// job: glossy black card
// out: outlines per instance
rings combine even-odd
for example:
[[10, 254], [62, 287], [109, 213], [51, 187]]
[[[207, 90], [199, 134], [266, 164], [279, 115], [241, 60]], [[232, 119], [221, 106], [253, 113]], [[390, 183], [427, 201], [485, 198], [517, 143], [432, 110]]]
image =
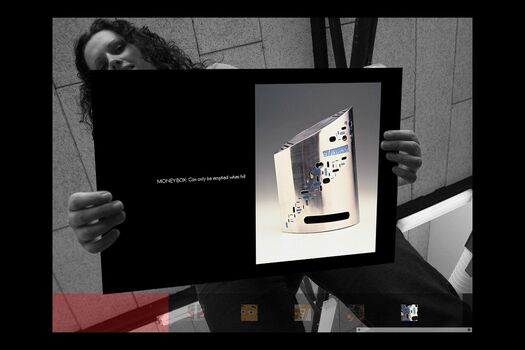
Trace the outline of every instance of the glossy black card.
[[[111, 293], [152, 289], [208, 282], [393, 261], [397, 188], [397, 179], [379, 147], [384, 131], [400, 127], [401, 69], [376, 69], [210, 70], [161, 71], [98, 71], [91, 74], [97, 190], [108, 190], [125, 205], [126, 221], [117, 227], [122, 232], [118, 240], [101, 255], [104, 293]], [[303, 175], [306, 182], [312, 171], [321, 179], [312, 178], [310, 203], [323, 198], [321, 183], [327, 193], [341, 184], [345, 164], [352, 160], [356, 184], [355, 198], [359, 203], [359, 223], [347, 227], [307, 233], [287, 233], [282, 204], [283, 191], [279, 186], [275, 155], [284, 144], [302, 131], [339, 112], [351, 109], [353, 125], [345, 124], [333, 137], [334, 143], [322, 149], [319, 156], [329, 163], [317, 173], [305, 159]], [[328, 206], [325, 215], [318, 215], [316, 220], [340, 220], [340, 216], [332, 215]], [[351, 134], [356, 148], [337, 146]], [[294, 203], [292, 219], [305, 222]]]

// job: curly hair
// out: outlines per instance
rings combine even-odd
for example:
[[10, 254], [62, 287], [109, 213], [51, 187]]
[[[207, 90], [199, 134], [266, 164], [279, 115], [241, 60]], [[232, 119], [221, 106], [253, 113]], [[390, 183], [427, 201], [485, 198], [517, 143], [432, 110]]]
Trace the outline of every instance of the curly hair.
[[207, 61], [194, 63], [181, 49], [177, 47], [173, 41], [167, 41], [151, 31], [146, 26], [139, 28], [126, 20], [114, 20], [96, 19], [92, 24], [87, 32], [81, 35], [76, 41], [74, 46], [75, 60], [76, 67], [78, 72], [77, 75], [81, 81], [80, 94], [81, 123], [86, 123], [93, 131], [93, 124], [91, 98], [91, 89], [90, 82], [88, 78], [90, 70], [85, 59], [84, 53], [85, 47], [93, 35], [103, 30], [109, 30], [121, 36], [128, 43], [135, 45], [141, 52], [145, 60], [151, 63], [158, 69], [176, 70], [177, 69], [205, 69]]

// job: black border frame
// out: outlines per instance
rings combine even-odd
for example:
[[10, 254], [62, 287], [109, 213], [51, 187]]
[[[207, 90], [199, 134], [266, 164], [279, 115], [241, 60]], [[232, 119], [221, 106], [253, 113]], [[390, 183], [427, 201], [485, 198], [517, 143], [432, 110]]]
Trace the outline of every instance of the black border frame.
[[[473, 114], [474, 118], [473, 131], [474, 152], [473, 157], [473, 170], [477, 175], [473, 181], [478, 200], [474, 202], [474, 227], [481, 228], [477, 221], [478, 212], [483, 213], [486, 206], [495, 195], [496, 187], [488, 185], [484, 187], [484, 175], [479, 156], [488, 152], [488, 143], [479, 142], [478, 132], [488, 131], [490, 123], [476, 122], [477, 118], [481, 114], [494, 112], [497, 116], [496, 108], [500, 104], [486, 103], [491, 101], [487, 92], [480, 84], [476, 84], [479, 75], [490, 81], [497, 75], [502, 75], [498, 68], [491, 69], [485, 62], [494, 62], [499, 51], [490, 49], [489, 41], [481, 39], [495, 33], [487, 29], [494, 27], [488, 23], [493, 20], [493, 16], [482, 16], [483, 11], [473, 11], [475, 7], [469, 7], [469, 10], [459, 7], [450, 8], [445, 11], [443, 7], [432, 12], [415, 9], [400, 11], [400, 7], [396, 5], [381, 10], [381, 14], [393, 17], [420, 16], [446, 16], [450, 17], [459, 16], [473, 16], [474, 21], [473, 29], [474, 33], [473, 40], [473, 97]], [[40, 219], [30, 221], [30, 226], [37, 231], [41, 231], [43, 225], [47, 230], [52, 231], [52, 200], [53, 188], [52, 183], [53, 173], [51, 148], [53, 143], [52, 122], [52, 104], [48, 94], [42, 93], [32, 97], [40, 103], [33, 103], [30, 108], [34, 111], [34, 115], [42, 114], [42, 106], [46, 106], [48, 118], [34, 118], [31, 123], [36, 123], [37, 127], [30, 128], [32, 142], [46, 145], [46, 147], [31, 147], [30, 158], [40, 166], [28, 165], [28, 173], [32, 183], [37, 180], [39, 186], [35, 186], [37, 193], [43, 192], [41, 199], [44, 210], [33, 213]], [[34, 311], [43, 311], [32, 313], [37, 319], [35, 323], [40, 325], [31, 331], [44, 340], [58, 340], [75, 341], [78, 335], [65, 333], [52, 333], [52, 278], [53, 268], [52, 242], [51, 235], [35, 235], [40, 244], [33, 245], [31, 252], [34, 257], [39, 257], [45, 264], [37, 264], [37, 270], [42, 268], [42, 273], [34, 274], [32, 279], [23, 278], [27, 287], [27, 296], [39, 301], [31, 306]], [[482, 252], [489, 239], [494, 244], [490, 234], [496, 224], [489, 222], [484, 222], [482, 231], [487, 231], [488, 235], [481, 234], [476, 240], [477, 248], [476, 264], [480, 272], [476, 276], [475, 284], [480, 287], [476, 291], [476, 297], [474, 301], [479, 307], [483, 306], [484, 296], [493, 287], [499, 285], [492, 279], [491, 283], [485, 283], [489, 276], [497, 278], [487, 270], [488, 263], [483, 263], [486, 258]], [[185, 11], [178, 7], [176, 11], [166, 10], [161, 11], [163, 16], [159, 16], [160, 12], [142, 9], [140, 14], [135, 13], [135, 17], [164, 17], [171, 13], [176, 16], [193, 15], [224, 16], [253, 14], [253, 11], [238, 12], [238, 7], [232, 8], [227, 12], [223, 11], [225, 7], [209, 9], [199, 5], [198, 11]], [[406, 336], [417, 337], [425, 337], [431, 334], [396, 334], [364, 333], [359, 337], [353, 337], [352, 342], [366, 341], [368, 346], [373, 338], [397, 338]], [[333, 8], [321, 13], [334, 16], [378, 15], [376, 6], [371, 12], [360, 5], [352, 4], [352, 11], [335, 12]], [[45, 91], [53, 81], [52, 72], [52, 54], [46, 56], [49, 66], [48, 70], [36, 70], [32, 73], [43, 75], [43, 79], [35, 79], [35, 83], [39, 86], [41, 91]], [[72, 11], [68, 6], [67, 10], [54, 8], [55, 17], [78, 17], [81, 11]], [[47, 30], [48, 41], [52, 42], [52, 17], [39, 16], [39, 20]], [[309, 336], [306, 338], [310, 345], [316, 338], [325, 344], [327, 338], [340, 337], [347, 339], [347, 334], [318, 334], [321, 338]], [[104, 341], [113, 340], [118, 340], [120, 346], [127, 335], [114, 334], [110, 336], [105, 334], [90, 334], [89, 338], [103, 336]], [[281, 339], [289, 337], [295, 341], [301, 340], [293, 334], [270, 334], [266, 333], [257, 339], [268, 339], [273, 341], [275, 336]], [[132, 335], [135, 345], [139, 339], [150, 341], [154, 338], [159, 339], [163, 335], [142, 333]], [[467, 334], [484, 336], [491, 333], [483, 332], [485, 323], [477, 321], [474, 317], [476, 331]], [[301, 10], [279, 12], [279, 16], [293, 13], [296, 16], [306, 16], [314, 14], [301, 8]], [[80, 17], [97, 16], [102, 16], [101, 11], [84, 10]], [[50, 45], [43, 40], [35, 43], [42, 48], [41, 52], [50, 52]], [[222, 339], [230, 340], [230, 335], [213, 334], [213, 338], [208, 337], [209, 340]], [[259, 17], [276, 15], [275, 11], [264, 11], [257, 13]], [[134, 12], [126, 9], [118, 12], [120, 16], [126, 15], [131, 18]], [[461, 334], [437, 334], [439, 338], [452, 335], [458, 340]], [[37, 172], [42, 171], [43, 175], [36, 180], [34, 176], [35, 168]], [[117, 14], [115, 10], [106, 10], [104, 16], [110, 13]], [[82, 337], [82, 341], [90, 341], [87, 337]], [[35, 289], [34, 276], [38, 282]], [[233, 334], [237, 339], [240, 334]], [[491, 256], [490, 263], [495, 259]], [[41, 245], [48, 248], [43, 250]], [[206, 337], [200, 336], [201, 341]], [[490, 87], [490, 83], [483, 85]], [[254, 334], [247, 334], [252, 338]], [[184, 336], [179, 333], [177, 337]], [[35, 149], [38, 155], [34, 155]], [[31, 194], [35, 194], [33, 188]], [[495, 250], [496, 256], [499, 250]]]

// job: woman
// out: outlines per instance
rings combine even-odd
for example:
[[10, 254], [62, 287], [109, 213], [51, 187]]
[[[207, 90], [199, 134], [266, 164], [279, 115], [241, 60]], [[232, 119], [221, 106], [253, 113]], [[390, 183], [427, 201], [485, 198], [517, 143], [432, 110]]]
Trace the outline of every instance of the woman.
[[[369, 325], [397, 325], [400, 304], [410, 300], [417, 303], [427, 310], [427, 325], [460, 325], [462, 316], [462, 304], [452, 288], [445, 279], [422, 258], [398, 231], [396, 239], [396, 263], [307, 273], [314, 282], [338, 297], [348, 305], [365, 303], [365, 318]], [[138, 28], [126, 21], [96, 20], [87, 32], [80, 37], [75, 46], [76, 64], [82, 84], [80, 101], [82, 121], [92, 127], [91, 93], [88, 77], [89, 70], [150, 69], [217, 69], [234, 67], [222, 64], [193, 63], [180, 49], [145, 28]], [[196, 286], [210, 331], [304, 331], [303, 323], [293, 321], [296, 291], [304, 274], [298, 274], [293, 276], [278, 276], [205, 284]], [[98, 253], [110, 247], [121, 233], [114, 227], [122, 223], [126, 217], [123, 203], [113, 199], [111, 193], [105, 191], [73, 193], [69, 200], [69, 222], [80, 244], [90, 253]], [[392, 170], [399, 178], [401, 183], [413, 183], [421, 163], [421, 153], [417, 137], [412, 131], [394, 130], [385, 133], [381, 148], [387, 152], [387, 159], [396, 163]], [[259, 312], [258, 322], [243, 322], [240, 317], [242, 304], [257, 304]], [[385, 317], [385, 308], [395, 307], [395, 321]], [[412, 293], [415, 299], [408, 297]]]
[[228, 65], [217, 63], [206, 67], [206, 62], [192, 62], [190, 58], [172, 42], [168, 42], [145, 27], [139, 29], [127, 21], [121, 20], [111, 21], [100, 19], [93, 22], [88, 32], [80, 36], [75, 45], [75, 60], [78, 76], [81, 80], [80, 95], [80, 104], [82, 115], [82, 121], [92, 127], [91, 92], [88, 76], [90, 70], [146, 70], [165, 69], [169, 70], [182, 69], [196, 69], [235, 68]]

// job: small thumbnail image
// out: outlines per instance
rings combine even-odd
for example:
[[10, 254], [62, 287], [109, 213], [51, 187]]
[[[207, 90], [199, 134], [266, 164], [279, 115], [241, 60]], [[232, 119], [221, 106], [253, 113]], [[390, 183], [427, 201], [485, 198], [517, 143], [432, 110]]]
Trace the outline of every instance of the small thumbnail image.
[[241, 321], [258, 321], [258, 305], [256, 304], [241, 304]]
[[401, 304], [401, 321], [406, 322], [414, 322], [418, 321], [418, 304]]
[[187, 313], [188, 317], [195, 321], [202, 320], [204, 319], [204, 311], [200, 304], [201, 303], [196, 302], [187, 306]]
[[294, 307], [294, 321], [312, 321], [312, 314], [311, 305], [309, 304], [296, 304]]
[[350, 304], [348, 305], [349, 311], [347, 315], [347, 319], [350, 321], [353, 321], [357, 319], [361, 321], [364, 321], [365, 315], [365, 305], [363, 304]]

